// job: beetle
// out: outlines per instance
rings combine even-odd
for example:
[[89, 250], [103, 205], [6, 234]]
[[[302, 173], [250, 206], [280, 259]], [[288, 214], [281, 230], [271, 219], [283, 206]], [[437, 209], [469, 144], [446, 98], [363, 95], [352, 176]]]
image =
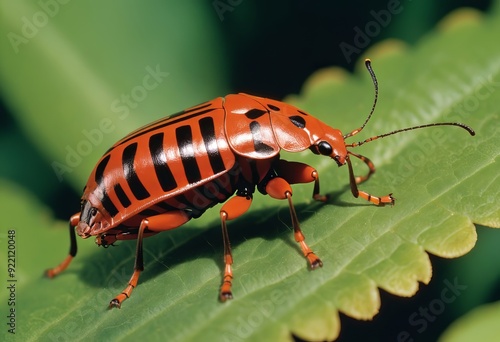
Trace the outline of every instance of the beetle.
[[[280, 159], [279, 151], [298, 152], [308, 149], [314, 153], [332, 158], [339, 167], [347, 164], [351, 191], [354, 197], [360, 197], [378, 206], [395, 205], [393, 195], [375, 196], [358, 189], [358, 185], [368, 179], [375, 171], [374, 165], [368, 158], [347, 150], [374, 140], [405, 131], [441, 125], [457, 126], [467, 130], [472, 136], [476, 133], [467, 125], [455, 122], [433, 123], [396, 130], [355, 143], [348, 144], [344, 141], [361, 132], [372, 116], [378, 99], [378, 82], [369, 59], [364, 62], [374, 84], [375, 96], [371, 110], [362, 126], [346, 134], [326, 124], [294, 106], [270, 99], [244, 94], [229, 95], [190, 108], [166, 118], [158, 120], [131, 133], [113, 145], [100, 159], [88, 179], [81, 200], [81, 210], [69, 219], [70, 253], [60, 265], [45, 272], [50, 279], [65, 270], [77, 253], [76, 233], [84, 239], [95, 235], [97, 245], [106, 247], [118, 240], [138, 239], [133, 273], [125, 289], [110, 301], [109, 307], [120, 308], [123, 301], [130, 297], [144, 268], [143, 255], [143, 239], [161, 232], [179, 227], [193, 218], [197, 218], [214, 205], [225, 202], [220, 211], [225, 265], [219, 296], [221, 302], [232, 298], [233, 262], [226, 222], [241, 216], [249, 209], [255, 189], [276, 199], [287, 200], [295, 238], [312, 270], [322, 266], [322, 262], [306, 243], [293, 205], [291, 183], [314, 183], [313, 199], [325, 202], [328, 196], [320, 195], [319, 176], [317, 171], [307, 164]], [[367, 175], [355, 177], [350, 157], [358, 158], [368, 166]]]

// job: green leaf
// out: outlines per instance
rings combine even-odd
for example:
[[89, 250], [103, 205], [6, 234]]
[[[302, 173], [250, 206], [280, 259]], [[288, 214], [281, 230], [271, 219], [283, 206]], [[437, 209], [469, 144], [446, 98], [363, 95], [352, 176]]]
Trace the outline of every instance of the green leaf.
[[[0, 3], [0, 32], [4, 39], [0, 40], [0, 87], [27, 134], [39, 146], [52, 166], [59, 180], [68, 180], [80, 191], [96, 161], [109, 146], [131, 131], [158, 118], [221, 95], [227, 90], [220, 42], [211, 13], [197, 3], [179, 2], [174, 5], [157, 1], [148, 5], [132, 1], [116, 3], [106, 2], [23, 1], [4, 1]], [[185, 25], [186, 20], [198, 24]]]
[[[222, 304], [217, 299], [223, 267], [217, 208], [182, 228], [144, 240], [146, 268], [135, 291], [120, 310], [106, 310], [108, 300], [123, 290], [132, 272], [135, 241], [122, 242], [115, 248], [96, 249], [90, 241], [79, 241], [79, 254], [67, 271], [54, 280], [41, 279], [41, 270], [59, 263], [67, 251], [67, 229], [49, 220], [42, 220], [44, 209], [26, 198], [20, 191], [2, 185], [0, 203], [18, 214], [6, 216], [3, 223], [19, 232], [19, 313], [17, 338], [24, 340], [133, 340], [137, 339], [187, 341], [291, 340], [291, 332], [308, 340], [334, 340], [340, 331], [339, 312], [358, 319], [371, 319], [380, 308], [379, 288], [399, 296], [411, 296], [418, 290], [419, 282], [428, 283], [432, 277], [428, 252], [443, 257], [458, 257], [468, 252], [476, 242], [475, 223], [500, 228], [500, 184], [498, 177], [500, 99], [497, 95], [500, 82], [500, 46], [493, 43], [500, 32], [499, 11], [483, 19], [478, 12], [460, 11], [449, 17], [431, 34], [412, 49], [393, 42], [382, 43], [370, 53], [380, 84], [379, 104], [372, 120], [352, 142], [407, 126], [446, 121], [462, 121], [477, 130], [474, 138], [457, 127], [441, 127], [404, 133], [351, 149], [369, 157], [377, 167], [377, 173], [360, 188], [375, 195], [393, 194], [398, 199], [394, 207], [378, 208], [351, 197], [346, 168], [338, 169], [333, 161], [310, 153], [284, 154], [283, 158], [302, 161], [316, 167], [321, 175], [322, 191], [332, 196], [327, 204], [314, 203], [310, 198], [312, 185], [294, 185], [294, 200], [307, 242], [324, 262], [324, 267], [311, 273], [294, 240], [287, 205], [258, 195], [251, 212], [229, 224], [234, 260], [233, 300]], [[360, 66], [354, 77], [334, 68], [319, 72], [306, 85], [302, 94], [287, 100], [346, 133], [361, 125], [371, 105], [373, 91], [370, 77]], [[356, 175], [366, 173], [366, 167], [360, 162], [355, 164]]]
[[445, 332], [441, 337], [439, 341], [441, 342], [482, 341], [493, 341], [497, 340], [500, 333], [500, 327], [498, 323], [500, 319], [500, 302], [496, 302], [478, 307], [469, 313], [455, 321]]

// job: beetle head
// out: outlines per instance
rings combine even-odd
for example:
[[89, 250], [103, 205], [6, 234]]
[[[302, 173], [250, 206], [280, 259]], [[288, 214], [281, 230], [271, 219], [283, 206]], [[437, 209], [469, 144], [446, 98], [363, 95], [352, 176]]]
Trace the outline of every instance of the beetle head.
[[345, 164], [346, 162], [348, 152], [344, 143], [344, 139], [342, 134], [340, 130], [334, 129], [324, 124], [324, 133], [310, 148], [311, 151], [316, 154], [328, 156], [332, 158], [337, 163], [339, 167]]
[[83, 199], [81, 205], [80, 220], [77, 226], [76, 230], [79, 236], [83, 238], [87, 238], [93, 235], [96, 235], [107, 229], [110, 225], [103, 214], [99, 211], [97, 207], [93, 206], [89, 200]]

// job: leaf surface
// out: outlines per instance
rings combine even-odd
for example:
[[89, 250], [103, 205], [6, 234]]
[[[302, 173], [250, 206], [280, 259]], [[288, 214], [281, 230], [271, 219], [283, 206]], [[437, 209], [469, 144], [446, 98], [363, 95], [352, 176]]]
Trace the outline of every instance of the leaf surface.
[[451, 341], [456, 342], [476, 340], [487, 341], [493, 341], [497, 339], [500, 333], [500, 328], [498, 324], [500, 317], [500, 305], [497, 301], [496, 303], [487, 304], [476, 308], [469, 313], [455, 321], [444, 333], [440, 338], [439, 342], [444, 342]]
[[[52, 280], [42, 279], [41, 270], [59, 263], [67, 251], [66, 227], [43, 218], [47, 210], [18, 190], [2, 183], [1, 201], [17, 212], [16, 219], [9, 215], [3, 223], [19, 232], [19, 337], [26, 341], [55, 339], [82, 340], [151, 340], [190, 341], [291, 340], [291, 332], [305, 339], [316, 340], [335, 339], [340, 330], [339, 311], [357, 319], [371, 319], [380, 308], [379, 288], [399, 296], [413, 296], [421, 283], [429, 283], [432, 273], [428, 253], [448, 258], [461, 256], [473, 248], [476, 240], [475, 223], [500, 228], [500, 187], [498, 168], [500, 145], [499, 123], [500, 115], [500, 45], [494, 44], [500, 32], [499, 11], [483, 18], [476, 12], [464, 11], [448, 17], [437, 30], [410, 49], [390, 42], [379, 45], [369, 53], [380, 84], [379, 103], [373, 118], [359, 136], [359, 140], [407, 126], [446, 121], [461, 121], [476, 129], [475, 138], [455, 127], [439, 127], [406, 133], [373, 142], [352, 150], [371, 158], [377, 167], [377, 173], [360, 188], [375, 195], [394, 194], [397, 200], [394, 207], [378, 208], [353, 198], [349, 190], [346, 167], [339, 169], [333, 161], [309, 153], [285, 154], [283, 158], [302, 161], [316, 167], [321, 175], [322, 191], [332, 197], [325, 205], [310, 200], [312, 185], [294, 185], [294, 200], [307, 242], [325, 263], [321, 269], [311, 272], [293, 239], [287, 205], [257, 195], [251, 213], [231, 222], [230, 229], [234, 260], [233, 300], [221, 305], [217, 299], [222, 269], [222, 245], [216, 208], [185, 227], [145, 240], [145, 270], [136, 289], [120, 310], [106, 310], [107, 302], [123, 289], [132, 272], [135, 245], [133, 241], [121, 242], [117, 248], [96, 249], [90, 241], [79, 241], [79, 254], [67, 272]], [[302, 93], [287, 100], [346, 133], [361, 125], [371, 105], [373, 90], [369, 76], [361, 67], [351, 76], [337, 70], [321, 71], [310, 79]], [[361, 163], [355, 163], [356, 174], [364, 174], [367, 168]]]

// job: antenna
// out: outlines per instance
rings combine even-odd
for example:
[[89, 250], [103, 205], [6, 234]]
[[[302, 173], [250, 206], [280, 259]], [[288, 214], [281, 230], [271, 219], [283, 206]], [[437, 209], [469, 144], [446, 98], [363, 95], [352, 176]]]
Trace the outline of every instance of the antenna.
[[346, 139], [359, 133], [363, 129], [370, 119], [372, 115], [374, 112], [378, 98], [378, 82], [375, 74], [371, 66], [371, 60], [369, 59], [365, 59], [365, 65], [368, 71], [369, 72], [373, 82], [375, 94], [374, 97], [374, 101], [370, 112], [368, 116], [362, 126], [345, 135], [344, 134], [344, 139]]
[[356, 147], [377, 139], [382, 138], [399, 133], [412, 130], [436, 126], [457, 126], [462, 128], [468, 131], [471, 136], [475, 136], [475, 131], [470, 127], [466, 125], [461, 123], [451, 122], [446, 122], [442, 123], [435, 123], [422, 125], [411, 127], [400, 129], [387, 133], [375, 136], [367, 139], [361, 142], [354, 143], [344, 145], [347, 147]]
[[[455, 122], [446, 122], [442, 123], [434, 123], [416, 126], [400, 129], [383, 134], [372, 137], [360, 142], [344, 145], [347, 147], [356, 147], [377, 139], [382, 138], [399, 133], [412, 130], [436, 126], [457, 126], [462, 128], [466, 130], [471, 136], [475, 136], [475, 131], [470, 127], [464, 124]], [[375, 109], [378, 98], [378, 82], [375, 74], [371, 66], [371, 62], [370, 58], [365, 60], [365, 65], [372, 79], [375, 93], [374, 97], [374, 101], [370, 112], [368, 116], [362, 126], [345, 135], [344, 134], [344, 139], [351, 137], [359, 133], [363, 129], [370, 119]]]

